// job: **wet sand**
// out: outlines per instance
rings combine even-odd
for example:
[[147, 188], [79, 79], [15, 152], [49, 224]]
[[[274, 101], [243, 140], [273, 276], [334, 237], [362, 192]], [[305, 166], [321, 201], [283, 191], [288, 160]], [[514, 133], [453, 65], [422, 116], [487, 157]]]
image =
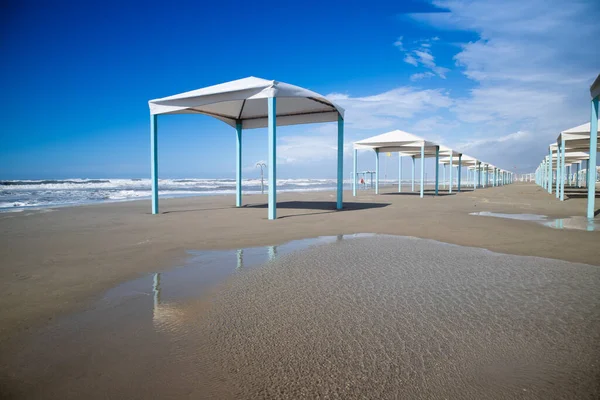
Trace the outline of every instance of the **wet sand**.
[[473, 212], [517, 213], [540, 214], [555, 218], [584, 215], [585, 198], [574, 198], [562, 203], [533, 184], [517, 184], [446, 196], [420, 198], [412, 194], [395, 194], [395, 188], [384, 189], [380, 196], [361, 191], [356, 199], [346, 192], [346, 209], [340, 213], [334, 210], [335, 193], [285, 193], [278, 196], [278, 221], [266, 220], [266, 196], [245, 196], [243, 209], [232, 208], [233, 196], [161, 200], [161, 216], [149, 215], [150, 202], [144, 201], [0, 214], [1, 259], [0, 284], [4, 295], [0, 300], [0, 354], [10, 356], [26, 349], [24, 338], [61, 316], [83, 309], [105, 291], [119, 283], [175, 265], [185, 259], [187, 250], [226, 249], [282, 243], [291, 240], [317, 236], [370, 232], [430, 238], [448, 243], [484, 248], [502, 253], [546, 257], [600, 266], [597, 248], [600, 233], [574, 230], [555, 230], [530, 221], [520, 221], [467, 215]]
[[[525, 399], [599, 398], [600, 389], [600, 270], [595, 266], [531, 257], [513, 256], [415, 238], [376, 236], [321, 241], [315, 247], [295, 246], [295, 252], [273, 258], [267, 265], [235, 274], [218, 291], [201, 297], [181, 293], [183, 271], [166, 272], [159, 299], [146, 296], [151, 280], [139, 280], [111, 294], [85, 312], [62, 319], [29, 339], [26, 347], [7, 360], [5, 388], [16, 397], [62, 399], [95, 398], [199, 398], [214, 399], [298, 398]], [[208, 254], [195, 260], [197, 271], [188, 267], [187, 281], [221, 255]]]

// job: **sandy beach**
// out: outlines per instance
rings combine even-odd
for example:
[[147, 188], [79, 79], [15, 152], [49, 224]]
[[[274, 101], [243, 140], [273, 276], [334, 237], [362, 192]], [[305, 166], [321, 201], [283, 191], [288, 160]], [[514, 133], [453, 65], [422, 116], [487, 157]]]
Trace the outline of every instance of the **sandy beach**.
[[[232, 196], [170, 199], [161, 201], [161, 215], [149, 215], [149, 201], [140, 201], [0, 214], [1, 255], [3, 262], [0, 271], [2, 283], [0, 353], [7, 359], [28, 349], [24, 338], [34, 335], [54, 320], [85, 309], [108, 289], [120, 283], [154, 272], [166, 270], [186, 259], [188, 250], [230, 249], [281, 244], [296, 239], [359, 233], [374, 233], [432, 239], [440, 242], [485, 249], [504, 254], [542, 257], [587, 265], [580, 274], [576, 272], [560, 277], [559, 282], [595, 282], [598, 276], [596, 268], [600, 263], [596, 246], [600, 233], [568, 229], [553, 229], [536, 222], [468, 215], [475, 212], [518, 213], [545, 215], [550, 218], [565, 218], [583, 215], [585, 198], [573, 198], [561, 203], [532, 183], [506, 186], [422, 199], [410, 193], [396, 194], [394, 188], [383, 188], [383, 193], [362, 192], [354, 199], [349, 192], [345, 194], [345, 211], [334, 211], [334, 192], [286, 193], [278, 195], [278, 221], [268, 221], [266, 217], [266, 197], [258, 195], [245, 196], [243, 208], [235, 209]], [[573, 345], [580, 351], [598, 355], [597, 337], [588, 342]], [[553, 300], [555, 308], [569, 297], [568, 291]], [[583, 306], [598, 308], [597, 297], [592, 297]], [[493, 354], [501, 354], [506, 343], [490, 349]], [[136, 331], [135, 323], [122, 325], [123, 331]], [[537, 356], [550, 347], [540, 342]], [[261, 290], [256, 282], [243, 290]], [[213, 314], [211, 318], [226, 318], [227, 312]], [[238, 394], [251, 395], [238, 387]], [[561, 338], [570, 333], [558, 330]], [[571, 295], [579, 289], [575, 283]], [[195, 304], [194, 319], [199, 315]], [[476, 396], [482, 392], [473, 391], [470, 395]], [[459, 256], [453, 263], [461, 265]], [[451, 390], [436, 394], [452, 394]], [[573, 371], [580, 370], [571, 364]]]

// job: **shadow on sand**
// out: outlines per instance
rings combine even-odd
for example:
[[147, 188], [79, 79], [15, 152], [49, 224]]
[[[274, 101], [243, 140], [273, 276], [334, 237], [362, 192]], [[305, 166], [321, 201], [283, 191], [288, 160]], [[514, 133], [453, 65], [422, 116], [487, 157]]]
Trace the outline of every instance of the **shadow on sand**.
[[[419, 196], [420, 192], [417, 190], [414, 192], [392, 192], [382, 193], [379, 195], [391, 195], [395, 196], [399, 195], [404, 196], [404, 195], [409, 196]], [[439, 190], [437, 196], [452, 196], [456, 194], [456, 192], [449, 193], [447, 190]], [[427, 196], [436, 196], [435, 194], [435, 190], [433, 189], [428, 189], [424, 190], [424, 195]], [[462, 193], [465, 190], [461, 190]]]
[[[317, 210], [324, 212], [306, 213], [296, 214], [278, 217], [278, 219], [307, 215], [331, 213], [334, 212], [338, 212], [335, 201], [286, 201], [282, 202], [277, 202], [277, 209]], [[390, 205], [390, 203], [373, 203], [351, 202], [344, 202], [342, 212], [378, 208], [382, 208]], [[264, 209], [268, 208], [268, 203], [262, 203], [260, 204], [250, 204], [242, 206], [245, 208], [259, 208]]]

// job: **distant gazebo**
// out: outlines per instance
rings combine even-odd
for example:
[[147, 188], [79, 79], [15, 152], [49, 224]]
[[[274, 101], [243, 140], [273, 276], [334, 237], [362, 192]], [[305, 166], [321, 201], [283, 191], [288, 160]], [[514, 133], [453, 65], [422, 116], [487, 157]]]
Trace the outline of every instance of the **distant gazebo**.
[[242, 130], [268, 127], [268, 219], [276, 219], [276, 126], [330, 122], [338, 121], [337, 148], [337, 209], [341, 211], [343, 204], [343, 170], [344, 110], [336, 104], [319, 94], [297, 86], [281, 82], [253, 77], [241, 79], [175, 95], [149, 101], [151, 120], [151, 152], [152, 214], [158, 214], [158, 162], [157, 119], [158, 115], [175, 114], [204, 114], [220, 120], [235, 128], [237, 133], [236, 172], [236, 206], [241, 208], [242, 202], [241, 176], [242, 172]]

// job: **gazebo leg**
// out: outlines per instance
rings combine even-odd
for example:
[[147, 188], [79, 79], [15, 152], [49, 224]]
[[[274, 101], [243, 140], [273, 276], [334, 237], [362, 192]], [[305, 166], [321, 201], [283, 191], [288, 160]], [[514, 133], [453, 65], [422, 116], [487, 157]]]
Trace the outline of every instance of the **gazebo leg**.
[[457, 179], [458, 179], [457, 186], [457, 192], [461, 193], [461, 178], [462, 160], [462, 154], [459, 154], [458, 164]]
[[442, 178], [443, 188], [446, 189], [446, 168], [445, 163], [442, 168]]
[[272, 220], [276, 219], [276, 150], [276, 98], [271, 96], [268, 100], [268, 169], [269, 173], [268, 182], [269, 185], [268, 190], [268, 219]]
[[553, 179], [552, 176], [553, 176], [552, 167], [553, 162], [552, 161], [552, 150], [550, 147], [549, 151], [548, 166], [547, 190], [549, 194], [552, 194]]
[[337, 210], [341, 210], [343, 207], [343, 162], [344, 140], [344, 121], [342, 117], [338, 113], [338, 133], [337, 156], [337, 202], [336, 206]]
[[237, 122], [236, 127], [236, 188], [236, 207], [242, 207], [242, 181], [241, 183], [242, 175], [242, 124]]
[[399, 178], [398, 191], [399, 193], [402, 192], [402, 157], [399, 152]]
[[357, 191], [357, 149], [354, 149], [353, 152], [353, 196], [356, 197]]
[[453, 181], [453, 157], [452, 150], [450, 155], [449, 174], [449, 193], [452, 193]]
[[420, 196], [422, 199], [424, 196], [424, 145], [422, 145], [421, 150], [421, 172], [420, 170], [421, 176]]
[[556, 186], [555, 195], [556, 199], [560, 199], [560, 184], [562, 171], [561, 168], [562, 163], [561, 162], [561, 149], [562, 148], [558, 147], [557, 152], [557, 157], [556, 178]]
[[375, 176], [376, 174], [375, 181], [375, 194], [379, 194], [379, 150], [377, 149], [375, 149], [376, 157], [376, 171]]
[[590, 148], [589, 153], [590, 157], [588, 163], [588, 174], [590, 177], [588, 188], [587, 217], [589, 220], [595, 217], [595, 195], [596, 173], [597, 136], [598, 130], [599, 101], [599, 97], [595, 97], [591, 103], [590, 135]]
[[[435, 194], [437, 197], [439, 190], [439, 146], [436, 146], [435, 161]], [[445, 170], [445, 164], [444, 166], [444, 172]], [[444, 176], [444, 180], [445, 182], [445, 178]]]
[[158, 186], [158, 153], [157, 130], [157, 115], [151, 115], [151, 171], [152, 193], [152, 214], [159, 214]]
[[415, 156], [412, 156], [412, 180], [411, 191], [414, 192], [415, 190]]

